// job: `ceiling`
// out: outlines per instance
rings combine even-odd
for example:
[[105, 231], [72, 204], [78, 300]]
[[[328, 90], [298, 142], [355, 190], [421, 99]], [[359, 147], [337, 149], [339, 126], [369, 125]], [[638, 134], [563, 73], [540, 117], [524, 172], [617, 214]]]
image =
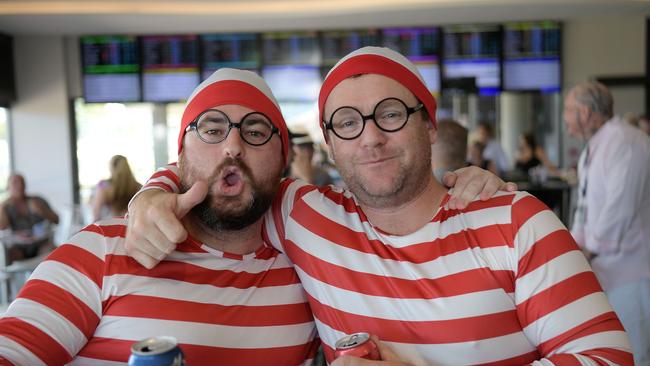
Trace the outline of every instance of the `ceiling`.
[[636, 16], [641, 15], [650, 16], [650, 0], [401, 0], [191, 0], [183, 1], [161, 0], [108, 0], [104, 1], [82, 0], [59, 1], [51, 0], [34, 1], [28, 0], [0, 0], [0, 32], [16, 35], [138, 34], [224, 32], [274, 30], [322, 29], [411, 25], [437, 25], [473, 22], [500, 22], [512, 20], [538, 20], [543, 19], [566, 20], [583, 17]]

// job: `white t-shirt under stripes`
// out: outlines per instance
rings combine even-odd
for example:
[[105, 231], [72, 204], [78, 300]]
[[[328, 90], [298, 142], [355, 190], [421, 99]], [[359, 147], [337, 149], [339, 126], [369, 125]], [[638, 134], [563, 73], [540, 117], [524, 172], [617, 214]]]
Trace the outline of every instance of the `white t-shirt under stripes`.
[[189, 365], [259, 365], [266, 364], [289, 365], [310, 364], [318, 345], [315, 326], [303, 289], [288, 259], [272, 247], [264, 246], [254, 253], [241, 256], [217, 251], [190, 238], [154, 269], [148, 270], [126, 255], [123, 244], [126, 227], [124, 218], [114, 218], [87, 227], [53, 252], [36, 270], [0, 322], [0, 366], [8, 361], [16, 365], [101, 365], [124, 364], [130, 355], [130, 347], [134, 342], [151, 336], [170, 335], [178, 339]]
[[[334, 343], [343, 335], [362, 331], [376, 334], [396, 350], [402, 359], [416, 365], [464, 365], [468, 364], [519, 365], [530, 363], [548, 365], [633, 364], [627, 337], [588, 264], [569, 233], [556, 216], [536, 198], [525, 192], [506, 193], [500, 192], [488, 201], [474, 201], [465, 210], [450, 210], [446, 205], [448, 195], [432, 220], [414, 233], [398, 236], [383, 232], [370, 223], [350, 192], [331, 187], [317, 188], [299, 181], [284, 180], [273, 207], [266, 216], [265, 236], [291, 259], [307, 293], [328, 361], [332, 360]], [[154, 174], [149, 185], [176, 190], [178, 186], [175, 165]]]

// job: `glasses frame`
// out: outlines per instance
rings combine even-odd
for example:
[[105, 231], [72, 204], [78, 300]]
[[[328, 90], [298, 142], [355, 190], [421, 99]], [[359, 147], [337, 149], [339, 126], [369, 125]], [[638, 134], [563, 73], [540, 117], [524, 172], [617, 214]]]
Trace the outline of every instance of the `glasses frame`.
[[[411, 115], [421, 110], [424, 106], [424, 104], [420, 102], [415, 107], [408, 107], [405, 102], [398, 98], [392, 97], [388, 97], [378, 102], [375, 106], [371, 115], [364, 115], [357, 108], [349, 106], [343, 106], [336, 109], [331, 115], [329, 121], [322, 120], [326, 129], [332, 131], [338, 138], [345, 140], [353, 140], [359, 137], [365, 129], [367, 119], [368, 120], [373, 120], [376, 126], [382, 131], [391, 133], [396, 132], [404, 128], [408, 121]], [[384, 128], [377, 123], [375, 116], [378, 106], [388, 100], [395, 100], [401, 103], [405, 107], [407, 114], [403, 124], [399, 127], [394, 129], [388, 129]], [[333, 127], [333, 122], [332, 120], [335, 114], [340, 110], [345, 108], [349, 108], [355, 110], [362, 118], [362, 127], [357, 135], [353, 137], [344, 137], [338, 134]]]
[[[207, 109], [199, 114], [188, 126], [186, 129], [186, 133], [190, 130], [194, 130], [201, 141], [208, 144], [217, 144], [225, 141], [228, 137], [230, 132], [233, 128], [237, 128], [239, 130], [239, 134], [243, 141], [252, 146], [260, 146], [264, 145], [270, 141], [274, 134], [276, 134], [281, 138], [278, 128], [272, 123], [270, 118], [261, 112], [250, 112], [243, 116], [239, 123], [232, 122], [229, 116], [224, 112], [218, 109]], [[228, 130], [222, 140], [215, 142], [205, 140], [198, 131], [198, 123], [202, 116], [210, 112], [218, 112], [224, 115], [228, 123]], [[252, 114], [259, 114], [268, 120], [272, 127], [271, 132], [268, 137], [264, 142], [258, 144], [252, 143], [244, 137], [241, 127], [244, 120]]]

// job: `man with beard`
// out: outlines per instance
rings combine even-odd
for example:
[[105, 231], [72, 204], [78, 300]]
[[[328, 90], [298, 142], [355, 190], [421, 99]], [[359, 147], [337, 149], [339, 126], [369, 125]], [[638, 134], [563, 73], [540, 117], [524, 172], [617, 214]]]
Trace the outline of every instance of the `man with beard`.
[[[450, 194], [433, 176], [430, 166], [430, 145], [436, 141], [435, 102], [414, 65], [403, 56], [386, 48], [365, 47], [343, 58], [327, 75], [318, 99], [321, 124], [334, 160], [350, 191], [330, 187], [317, 189], [298, 181], [281, 185], [282, 201], [274, 204], [264, 226], [273, 244], [292, 260], [308, 296], [328, 361], [336, 365], [529, 364], [633, 364], [627, 337], [584, 257], [558, 218], [538, 200], [525, 192], [500, 192], [487, 201], [473, 201], [464, 209], [449, 207]], [[336, 340], [355, 332], [370, 332], [378, 345], [383, 363], [345, 356], [333, 361]], [[145, 235], [148, 229], [157, 232], [155, 224], [144, 224], [145, 213], [174, 222], [174, 217], [163, 209], [178, 205], [179, 197], [158, 193], [152, 205], [137, 197], [133, 212], [142, 218], [134, 220], [132, 231]], [[156, 251], [140, 240], [136, 252]], [[174, 175], [169, 170], [160, 174], [173, 181]]]
[[127, 361], [134, 342], [153, 336], [168, 335], [177, 339], [189, 365], [291, 365], [310, 364], [319, 344], [313, 319], [300, 283], [286, 256], [273, 249], [262, 236], [262, 219], [278, 189], [285, 162], [275, 156], [287, 156], [287, 128], [274, 97], [265, 82], [252, 72], [222, 68], [201, 84], [189, 98], [183, 117], [186, 122], [178, 135], [180, 187], [200, 187], [187, 192], [194, 205], [201, 202], [184, 217], [183, 224], [189, 234], [164, 263], [153, 270], [147, 270], [125, 255], [126, 219], [118, 218], [98, 222], [87, 227], [53, 252], [36, 270], [0, 322], [0, 364], [30, 365], [103, 364]]

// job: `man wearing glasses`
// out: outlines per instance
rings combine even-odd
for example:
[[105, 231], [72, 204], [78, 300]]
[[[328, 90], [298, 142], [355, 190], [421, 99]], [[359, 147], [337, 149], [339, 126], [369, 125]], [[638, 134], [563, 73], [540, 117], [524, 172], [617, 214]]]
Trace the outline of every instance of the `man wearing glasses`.
[[152, 270], [147, 270], [127, 256], [123, 245], [127, 220], [118, 218], [101, 221], [87, 227], [53, 252], [36, 270], [0, 322], [0, 365], [125, 364], [134, 343], [145, 338], [164, 335], [177, 337], [189, 365], [289, 365], [310, 364], [319, 345], [314, 322], [299, 280], [286, 256], [264, 243], [262, 236], [262, 217], [275, 197], [286, 162], [288, 135], [284, 120], [269, 88], [259, 76], [247, 71], [223, 69], [215, 73], [195, 90], [184, 112], [193, 121], [179, 132], [179, 186], [190, 187], [198, 180], [211, 183], [210, 196], [184, 217], [183, 224], [189, 234], [164, 263]]
[[[298, 182], [284, 181], [280, 191], [282, 200], [275, 203], [264, 225], [270, 241], [293, 262], [308, 297], [328, 361], [335, 365], [380, 364], [348, 356], [334, 360], [334, 343], [345, 335], [360, 332], [372, 333], [385, 365], [482, 364], [633, 364], [627, 337], [590, 268], [568, 231], [551, 211], [531, 195], [521, 192], [501, 192], [487, 201], [474, 200], [464, 209], [451, 206], [449, 192], [433, 178], [430, 166], [430, 145], [436, 140], [435, 102], [414, 65], [401, 55], [385, 48], [365, 47], [344, 57], [327, 75], [319, 96], [320, 119], [332, 156], [349, 190], [317, 188]], [[183, 198], [152, 192], [136, 198], [130, 230], [148, 240], [134, 240], [133, 256], [151, 266], [183, 236], [168, 208], [177, 207]], [[172, 169], [153, 177], [152, 183], [175, 180]]]

